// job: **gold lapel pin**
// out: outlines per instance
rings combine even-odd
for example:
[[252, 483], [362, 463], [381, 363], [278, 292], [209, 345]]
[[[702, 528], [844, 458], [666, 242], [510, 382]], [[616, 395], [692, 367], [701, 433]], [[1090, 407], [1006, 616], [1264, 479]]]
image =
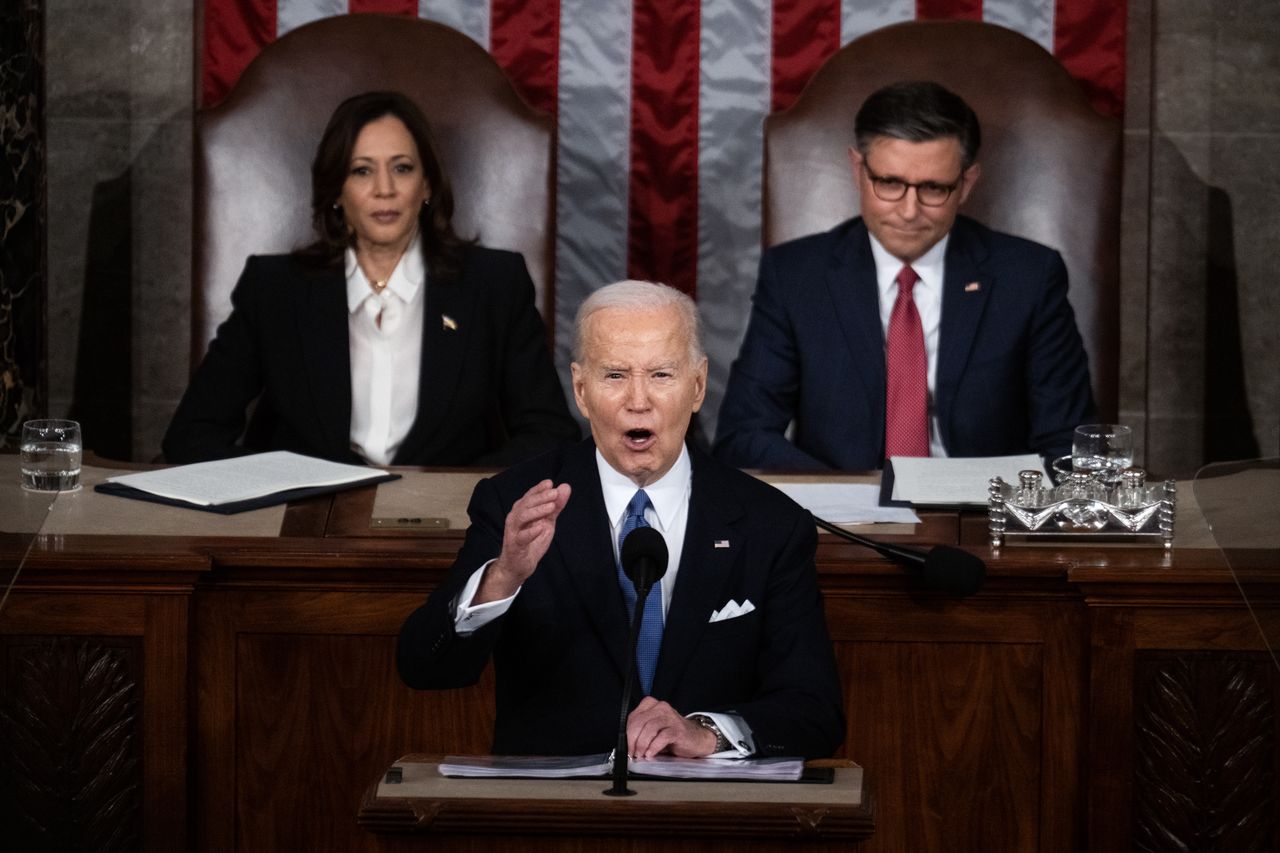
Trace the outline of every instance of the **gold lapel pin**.
[[444, 330], [455, 331], [458, 329], [458, 324], [453, 318], [448, 315], [442, 315], [442, 326]]

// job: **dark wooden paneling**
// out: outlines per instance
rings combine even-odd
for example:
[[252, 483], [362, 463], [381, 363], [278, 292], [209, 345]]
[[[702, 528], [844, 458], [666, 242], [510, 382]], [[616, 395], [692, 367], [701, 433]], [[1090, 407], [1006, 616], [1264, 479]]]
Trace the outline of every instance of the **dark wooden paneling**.
[[421, 594], [230, 591], [210, 594], [203, 599], [197, 621], [203, 663], [197, 673], [199, 762], [203, 769], [197, 808], [205, 818], [200, 850], [278, 851], [305, 841], [347, 851], [378, 849], [375, 838], [354, 824], [354, 814], [366, 787], [388, 764], [407, 752], [482, 753], [489, 751], [494, 719], [490, 672], [472, 689], [420, 692], [403, 687], [394, 669], [394, 640], [405, 617], [425, 599]]
[[1280, 757], [1276, 728], [1280, 676], [1270, 655], [1214, 652], [1152, 652], [1139, 654], [1135, 665], [1134, 848], [1140, 850], [1274, 851], [1278, 848], [1276, 767]]
[[138, 638], [6, 636], [0, 639], [0, 805], [0, 825], [9, 848], [34, 853], [42, 851], [91, 850], [113, 853], [136, 850], [140, 847], [143, 797], [142, 642]]

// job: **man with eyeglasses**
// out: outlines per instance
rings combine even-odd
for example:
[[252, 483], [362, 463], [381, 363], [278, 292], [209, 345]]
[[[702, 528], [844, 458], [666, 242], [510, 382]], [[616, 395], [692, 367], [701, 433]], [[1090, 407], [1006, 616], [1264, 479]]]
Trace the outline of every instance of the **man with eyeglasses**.
[[1086, 354], [1067, 297], [1067, 271], [1057, 250], [992, 230], [957, 213], [979, 179], [977, 116], [961, 98], [934, 82], [902, 82], [877, 90], [864, 102], [855, 119], [856, 144], [849, 153], [862, 214], [825, 233], [802, 238], [768, 249], [763, 256], [749, 325], [722, 404], [714, 450], [721, 459], [744, 468], [871, 470], [893, 456], [988, 456], [1033, 452], [1052, 457], [1069, 453], [1073, 427], [1095, 418]]

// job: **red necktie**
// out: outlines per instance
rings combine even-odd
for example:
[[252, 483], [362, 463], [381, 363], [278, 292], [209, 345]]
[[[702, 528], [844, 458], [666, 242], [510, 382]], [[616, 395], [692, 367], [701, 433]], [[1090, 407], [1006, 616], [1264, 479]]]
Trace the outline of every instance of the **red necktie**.
[[928, 366], [920, 317], [912, 297], [912, 289], [919, 278], [911, 266], [904, 266], [897, 276], [898, 293], [889, 321], [886, 358], [887, 370], [887, 386], [885, 416], [885, 458], [896, 456], [929, 457], [927, 377]]

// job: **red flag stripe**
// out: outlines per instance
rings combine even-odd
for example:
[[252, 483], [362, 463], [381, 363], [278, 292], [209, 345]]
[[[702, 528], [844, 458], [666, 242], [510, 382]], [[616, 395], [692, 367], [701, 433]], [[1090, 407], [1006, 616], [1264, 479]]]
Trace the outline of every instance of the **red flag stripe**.
[[276, 3], [272, 0], [204, 0], [204, 47], [202, 59], [202, 103], [206, 106], [213, 106], [228, 93], [245, 68], [264, 46], [276, 38]]
[[841, 34], [841, 0], [821, 0], [815, 3], [802, 0], [774, 0], [772, 14], [772, 33], [773, 55], [771, 74], [771, 110], [776, 111], [790, 107], [811, 77], [827, 58], [839, 49]]
[[1123, 113], [1125, 75], [1126, 3], [1115, 3], [1110, 0], [1056, 0], [1053, 54], [1085, 89], [1095, 109], [1108, 115], [1119, 116]]
[[418, 17], [418, 5], [417, 0], [349, 0], [349, 13], [374, 13], [404, 15]]
[[698, 224], [698, 123], [700, 15], [698, 4], [680, 0], [637, 0], [633, 13], [633, 38], [630, 167], [628, 194], [628, 273], [629, 277], [661, 281], [692, 295], [696, 284]]
[[961, 19], [982, 21], [982, 0], [916, 0], [916, 17], [921, 20], [936, 19]]
[[491, 0], [490, 50], [494, 58], [505, 71], [527, 101], [536, 108], [554, 115], [557, 111], [559, 65], [558, 58], [560, 31], [560, 0]]

